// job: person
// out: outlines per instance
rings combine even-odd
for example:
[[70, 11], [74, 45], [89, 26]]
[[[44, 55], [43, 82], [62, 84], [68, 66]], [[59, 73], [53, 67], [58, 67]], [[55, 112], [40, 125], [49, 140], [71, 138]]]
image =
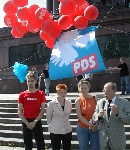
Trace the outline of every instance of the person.
[[[121, 64], [117, 67], [112, 68], [112, 69], [116, 69], [120, 70], [121, 84], [121, 89], [122, 93], [119, 95], [125, 95], [125, 94], [129, 95], [130, 93], [130, 83], [129, 72], [128, 67], [124, 60], [124, 57], [122, 57], [121, 56], [120, 61]], [[125, 92], [126, 90], [126, 94]]]
[[39, 74], [36, 69], [36, 67], [32, 67], [32, 70], [34, 74], [36, 77], [37, 82], [35, 86], [37, 90], [39, 87], [38, 86], [39, 78]]
[[33, 134], [36, 141], [37, 149], [40, 150], [45, 150], [45, 148], [44, 137], [42, 128], [41, 119], [43, 117], [45, 110], [45, 103], [46, 101], [45, 96], [43, 91], [37, 90], [35, 87], [36, 82], [37, 84], [37, 79], [33, 72], [29, 72], [26, 77], [27, 81], [28, 90], [25, 91], [20, 93], [18, 100], [18, 116], [21, 118], [22, 122], [23, 139], [24, 139], [25, 150], [32, 150], [33, 145], [32, 142]]
[[100, 121], [100, 150], [125, 150], [126, 140], [125, 136], [125, 132], [124, 123], [130, 123], [130, 104], [128, 100], [121, 98], [119, 98], [116, 94], [117, 87], [115, 83], [109, 82], [104, 85], [104, 89], [103, 90], [104, 94], [104, 98], [99, 100], [97, 103], [96, 109], [94, 114], [93, 116], [93, 120], [97, 122], [98, 121]]
[[41, 73], [40, 79], [43, 75], [44, 78], [45, 88], [45, 95], [48, 96], [49, 96], [49, 89], [50, 81], [48, 69], [48, 63], [47, 63], [43, 66], [45, 66], [45, 70], [44, 68], [42, 75]]
[[99, 139], [99, 135], [98, 124], [94, 124], [93, 119], [92, 121], [92, 116], [95, 110], [96, 106], [96, 104], [98, 100], [97, 96], [94, 96], [89, 94], [90, 84], [89, 82], [83, 79], [79, 81], [78, 85], [79, 91], [83, 94], [78, 98], [77, 98], [75, 102], [76, 112], [78, 117], [78, 121], [76, 131], [79, 144], [80, 150], [89, 150], [89, 140], [91, 145], [91, 146], [93, 150], [100, 150]]
[[89, 73], [85, 73], [87, 74], [84, 74], [84, 79], [90, 83], [90, 79], [91, 80], [93, 75]]
[[[78, 75], [77, 77], [76, 75], [76, 79], [79, 83], [80, 80], [84, 78], [84, 76], [82, 75]], [[77, 89], [78, 94], [79, 92], [77, 87]]]
[[72, 133], [72, 129], [69, 121], [69, 117], [71, 112], [72, 105], [71, 101], [70, 101], [66, 99], [68, 87], [64, 84], [58, 84], [56, 87], [57, 94], [57, 98], [48, 103], [47, 107], [46, 112], [47, 123], [49, 124], [49, 129], [51, 142], [52, 150], [60, 150], [61, 142], [62, 141], [63, 146], [63, 150], [71, 150], [71, 145]]
[[84, 76], [83, 75], [80, 75], [76, 76], [76, 80], [79, 82], [82, 78], [83, 79]]

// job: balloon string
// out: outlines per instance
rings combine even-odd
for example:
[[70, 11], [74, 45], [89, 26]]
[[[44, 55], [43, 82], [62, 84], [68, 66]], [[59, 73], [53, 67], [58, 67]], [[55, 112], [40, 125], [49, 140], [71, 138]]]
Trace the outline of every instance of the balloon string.
[[105, 17], [104, 15], [104, 17], [101, 21], [97, 27], [101, 26], [100, 25], [104, 20], [110, 12], [114, 7], [111, 7], [109, 11], [107, 13]]
[[108, 29], [108, 27], [100, 26], [98, 27], [103, 28], [115, 31], [122, 33], [126, 33], [130, 34], [129, 32], [123, 31], [122, 31], [115, 29], [109, 27]]

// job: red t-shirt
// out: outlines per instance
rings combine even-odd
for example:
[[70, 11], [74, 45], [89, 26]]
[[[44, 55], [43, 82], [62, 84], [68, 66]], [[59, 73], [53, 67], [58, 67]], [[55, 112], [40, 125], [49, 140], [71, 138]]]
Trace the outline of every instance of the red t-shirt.
[[18, 99], [18, 103], [22, 103], [23, 105], [23, 114], [25, 117], [26, 118], [36, 118], [40, 112], [41, 104], [42, 102], [46, 102], [46, 99], [43, 91], [38, 90], [34, 93], [30, 93], [27, 91], [21, 92]]

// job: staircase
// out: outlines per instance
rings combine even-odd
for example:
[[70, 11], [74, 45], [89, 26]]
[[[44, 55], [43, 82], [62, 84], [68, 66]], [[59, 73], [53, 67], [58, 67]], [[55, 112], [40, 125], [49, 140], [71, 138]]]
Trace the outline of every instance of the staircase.
[[[22, 131], [21, 126], [21, 119], [18, 117], [17, 112], [17, 100], [18, 94], [10, 94], [6, 95], [2, 94], [4, 95], [0, 95], [0, 145], [3, 146], [22, 147], [24, 146], [23, 143]], [[75, 99], [81, 94], [75, 93], [68, 93], [68, 94], [67, 98], [71, 100], [72, 100], [72, 112], [70, 116], [70, 124], [71, 122], [73, 132], [72, 133], [72, 149], [77, 150], [79, 149], [79, 145], [77, 139], [76, 132], [77, 116], [75, 112]], [[46, 145], [49, 146], [50, 146], [50, 139], [48, 130], [48, 126], [46, 120], [46, 114], [45, 114], [42, 120], [43, 127], [43, 131]], [[126, 133], [126, 137], [127, 141], [125, 142], [127, 143], [126, 148], [128, 150], [128, 149], [130, 150], [130, 125], [125, 125]], [[46, 97], [47, 101], [47, 102], [55, 98], [57, 94], [53, 93]], [[103, 97], [102, 93], [96, 93], [96, 94], [99, 98]], [[35, 142], [34, 140], [34, 147], [36, 147]], [[126, 98], [130, 100], [130, 96]]]

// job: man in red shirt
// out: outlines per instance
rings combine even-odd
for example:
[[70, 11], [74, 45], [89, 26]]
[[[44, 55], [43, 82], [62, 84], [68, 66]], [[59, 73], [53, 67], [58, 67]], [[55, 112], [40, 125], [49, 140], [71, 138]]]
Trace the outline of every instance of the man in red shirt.
[[36, 76], [31, 72], [29, 72], [26, 77], [27, 81], [28, 90], [25, 91], [20, 93], [18, 100], [18, 116], [21, 118], [22, 122], [22, 126], [23, 136], [24, 140], [25, 150], [32, 150], [33, 145], [32, 142], [33, 134], [36, 141], [37, 149], [40, 150], [45, 150], [45, 148], [44, 137], [42, 128], [41, 119], [43, 117], [45, 110], [45, 105], [46, 99], [44, 94], [43, 91], [37, 90], [35, 87], [36, 82], [37, 84]]

